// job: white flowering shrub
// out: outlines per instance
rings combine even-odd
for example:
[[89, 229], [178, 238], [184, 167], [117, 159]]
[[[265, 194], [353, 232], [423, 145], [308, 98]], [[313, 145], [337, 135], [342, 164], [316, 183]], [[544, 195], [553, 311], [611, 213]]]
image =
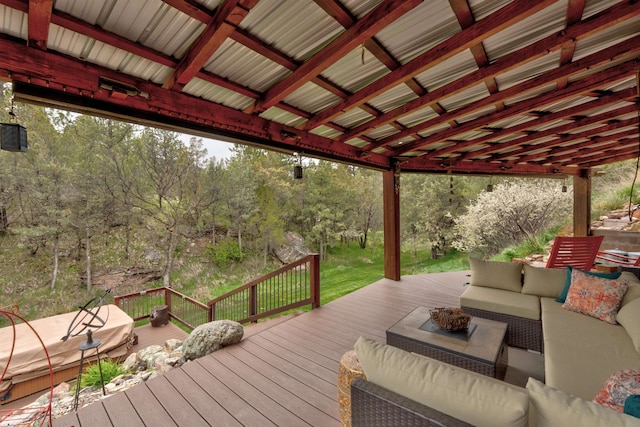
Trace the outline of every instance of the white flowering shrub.
[[562, 181], [554, 180], [537, 180], [512, 180], [495, 185], [493, 192], [481, 192], [468, 208], [466, 213], [456, 219], [455, 230], [457, 236], [452, 245], [459, 251], [484, 256], [497, 253], [505, 248], [527, 240], [534, 241], [537, 235], [550, 228], [564, 223], [571, 211], [572, 205], [572, 192], [561, 192]]

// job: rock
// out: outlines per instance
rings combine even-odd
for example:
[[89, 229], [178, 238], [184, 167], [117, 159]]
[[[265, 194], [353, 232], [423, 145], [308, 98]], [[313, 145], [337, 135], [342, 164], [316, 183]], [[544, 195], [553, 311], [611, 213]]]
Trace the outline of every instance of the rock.
[[294, 232], [286, 232], [283, 239], [283, 243], [278, 247], [274, 249], [275, 256], [284, 264], [289, 264], [312, 253], [310, 250], [305, 247], [303, 237]]
[[243, 338], [243, 326], [237, 322], [226, 320], [218, 320], [201, 325], [195, 328], [183, 343], [182, 349], [185, 359], [190, 360], [194, 360], [217, 350], [223, 347], [237, 343]]
[[165, 342], [164, 346], [165, 352], [170, 354], [183, 345], [183, 341], [176, 339], [170, 339]]
[[162, 255], [160, 252], [153, 248], [147, 248], [145, 251], [144, 255], [144, 259], [149, 262], [153, 264], [158, 264], [162, 259]]
[[155, 366], [157, 358], [164, 354], [164, 350], [162, 346], [158, 345], [154, 345], [147, 347], [139, 352], [137, 357], [139, 362], [138, 365], [142, 370], [153, 369]]
[[122, 365], [123, 370], [127, 372], [131, 372], [137, 370], [139, 366], [139, 363], [137, 353], [133, 352], [135, 353], [130, 354], [125, 360]]

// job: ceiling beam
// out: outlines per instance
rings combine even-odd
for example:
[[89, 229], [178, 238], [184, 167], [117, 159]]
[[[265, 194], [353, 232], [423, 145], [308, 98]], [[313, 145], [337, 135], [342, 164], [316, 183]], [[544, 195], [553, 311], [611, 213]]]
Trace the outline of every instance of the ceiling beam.
[[[502, 137], [514, 133], [523, 132], [532, 127], [539, 127], [549, 123], [588, 113], [590, 111], [601, 109], [613, 104], [626, 100], [633, 101], [636, 94], [635, 88], [630, 88], [611, 94], [607, 94], [597, 99], [546, 115], [544, 115], [534, 121], [523, 123], [496, 133], [487, 137], [487, 139]], [[468, 154], [448, 159], [447, 162], [454, 165], [458, 165], [463, 162], [470, 162], [473, 157], [473, 151]], [[410, 167], [415, 163], [420, 163], [422, 158], [433, 159], [436, 155], [436, 151], [421, 156], [406, 160]], [[473, 145], [478, 142], [475, 140], [458, 144], [458, 149], [463, 149]], [[436, 158], [435, 162], [442, 162], [442, 158]]]
[[[482, 138], [477, 145], [488, 145], [484, 148], [459, 155], [460, 160], [480, 158], [479, 157], [509, 148], [523, 146], [529, 144], [533, 141], [563, 133], [568, 133], [580, 128], [593, 125], [595, 123], [602, 123], [627, 114], [635, 113], [637, 109], [635, 105], [628, 105], [623, 107], [611, 110], [592, 116], [577, 116], [573, 112], [567, 116], [564, 110], [557, 114], [544, 115], [539, 119], [519, 125], [501, 130], [494, 134]], [[530, 130], [536, 127], [540, 127], [542, 124], [567, 119], [571, 121], [566, 124], [548, 128], [544, 130], [538, 131]], [[499, 139], [503, 135], [511, 135], [523, 132], [524, 136], [502, 143], [490, 141]], [[491, 157], [494, 160], [499, 160], [504, 157], [508, 156], [508, 152], [504, 152]], [[594, 109], [588, 104], [581, 104], [589, 109]], [[609, 103], [618, 102], [616, 98]], [[593, 102], [599, 102], [604, 98], [601, 98]]]
[[[581, 40], [605, 28], [622, 19], [627, 19], [640, 14], [640, 9], [632, 2], [627, 1], [622, 4], [617, 5], [572, 26], [563, 31], [551, 35], [518, 50], [502, 58], [487, 66], [434, 90], [427, 94], [414, 100], [407, 102], [403, 106], [390, 111], [345, 133], [339, 140], [347, 141], [361, 135], [370, 129], [376, 128], [422, 108], [429, 104], [444, 98], [461, 92], [481, 82], [546, 55], [550, 52], [576, 40]], [[380, 142], [372, 147], [367, 147], [368, 150], [393, 141], [392, 136], [388, 139]], [[411, 135], [411, 130], [407, 130], [401, 134], [396, 134], [398, 140]], [[420, 130], [427, 128], [424, 123], [410, 129]], [[567, 78], [568, 74], [555, 78], [558, 79]], [[433, 120], [429, 123], [439, 122], [438, 118]]]
[[47, 49], [49, 30], [53, 6], [53, 0], [29, 0], [28, 15], [28, 46], [43, 50]]
[[[616, 57], [616, 53], [623, 55], [627, 54], [632, 50], [640, 51], [640, 35], [632, 39], [614, 46], [615, 51], [601, 51], [577, 61], [550, 71], [539, 76], [482, 99], [447, 114], [453, 117], [462, 117], [478, 111], [492, 104], [497, 100], [507, 100], [518, 96], [555, 81], [560, 77], [578, 73]], [[605, 86], [609, 84], [606, 80], [595, 83], [598, 78], [609, 73], [616, 75], [619, 80], [640, 69], [640, 63], [633, 57], [630, 61], [612, 68], [581, 79], [564, 89], [550, 91], [532, 98], [510, 105], [508, 110], [492, 114], [491, 122], [496, 122], [507, 117], [511, 117], [533, 110], [539, 110], [542, 106], [551, 104], [599, 86]], [[486, 116], [479, 119], [471, 120], [456, 128], [447, 129], [428, 137], [419, 139], [402, 145], [393, 151], [395, 155], [400, 155], [424, 146], [449, 139], [466, 132], [487, 126]], [[418, 125], [406, 131], [402, 131], [380, 141], [381, 145], [391, 143], [436, 125], [432, 119]], [[440, 150], [442, 153], [454, 151], [459, 147], [450, 147]], [[470, 140], [469, 145], [475, 144]]]
[[372, 37], [379, 31], [422, 2], [424, 0], [385, 0], [361, 19], [330, 42], [322, 49], [288, 76], [269, 89], [257, 103], [254, 111], [263, 112], [302, 86], [356, 47]]
[[443, 41], [407, 63], [335, 105], [317, 114], [315, 118], [308, 121], [306, 129], [312, 129], [334, 118], [344, 112], [359, 106], [378, 95], [409, 79], [443, 61], [467, 49], [485, 39], [503, 30], [513, 23], [532, 15], [555, 2], [555, 0], [541, 0], [533, 2], [526, 0], [516, 0], [469, 27]]
[[[532, 141], [539, 139], [538, 135], [529, 143], [516, 145], [509, 142], [509, 146], [517, 149], [508, 152], [504, 152], [490, 157], [487, 161], [500, 161], [514, 157], [518, 160], [509, 160], [520, 162], [525, 161], [529, 153], [543, 149], [549, 149], [547, 153], [552, 154], [556, 153], [555, 148], [562, 150], [568, 146], [572, 141], [594, 140], [598, 138], [608, 138], [611, 132], [615, 130], [631, 126], [637, 126], [638, 122], [637, 116], [629, 119], [610, 123], [602, 123], [600, 126], [591, 128], [580, 132], [562, 133], [559, 129], [555, 138], [535, 145]], [[575, 128], [570, 130], [576, 130], [575, 122], [562, 127], [565, 128]], [[629, 136], [627, 135], [612, 134], [621, 137]], [[607, 136], [601, 136], [600, 133], [607, 133]], [[637, 128], [633, 131], [637, 134]]]
[[175, 70], [163, 85], [164, 89], [174, 89], [181, 90], [201, 70], [204, 65], [220, 47], [254, 6], [260, 0], [225, 0], [217, 10], [211, 21], [193, 44], [189, 50], [181, 60]]

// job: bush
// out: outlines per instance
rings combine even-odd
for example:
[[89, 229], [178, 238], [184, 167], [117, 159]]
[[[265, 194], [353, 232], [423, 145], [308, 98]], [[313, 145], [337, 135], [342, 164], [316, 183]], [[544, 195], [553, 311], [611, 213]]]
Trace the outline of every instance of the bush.
[[237, 242], [233, 239], [225, 239], [218, 242], [215, 246], [210, 244], [207, 249], [206, 253], [210, 260], [219, 268], [226, 268], [233, 262], [237, 262], [242, 260], [243, 254]]
[[[122, 365], [109, 359], [99, 361], [102, 371], [102, 375], [105, 385], [118, 376], [124, 373]], [[81, 381], [81, 388], [92, 386], [93, 387], [100, 387], [102, 384], [100, 373], [100, 369], [98, 364], [88, 365], [82, 376]]]

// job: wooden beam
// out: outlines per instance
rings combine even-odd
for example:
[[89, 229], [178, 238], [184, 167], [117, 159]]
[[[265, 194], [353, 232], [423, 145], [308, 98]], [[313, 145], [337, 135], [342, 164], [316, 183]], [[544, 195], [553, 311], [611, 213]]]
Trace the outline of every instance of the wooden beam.
[[[547, 92], [533, 98], [511, 104], [509, 109], [491, 114], [490, 121], [492, 123], [550, 105], [580, 94], [586, 94], [592, 91], [594, 87], [610, 84], [614, 81], [626, 80], [640, 68], [640, 64], [633, 60], [619, 65], [614, 68], [603, 71], [577, 81], [564, 89]], [[483, 116], [466, 122], [455, 128], [446, 129], [428, 137], [404, 144], [393, 150], [393, 155], [398, 156], [415, 150], [421, 147], [437, 142], [445, 141], [472, 130], [480, 129], [487, 126], [487, 117]], [[492, 104], [497, 99], [508, 99], [522, 94], [523, 89], [531, 87], [539, 87], [539, 83], [554, 80], [549, 74], [560, 73], [559, 69], [505, 90], [447, 114], [446, 118], [460, 117], [473, 111], [477, 111], [484, 106]], [[437, 150], [439, 155], [453, 152], [467, 146], [476, 145], [475, 141], [471, 140]], [[408, 136], [418, 131], [412, 128], [398, 133]], [[385, 144], [397, 140], [396, 135], [383, 140]], [[424, 123], [415, 127], [423, 129], [432, 125], [423, 127]], [[564, 67], [570, 67], [577, 66], [577, 62]]]
[[299, 88], [355, 48], [413, 8], [424, 0], [384, 0], [355, 24], [342, 33], [316, 54], [308, 60], [297, 69], [266, 92], [263, 97], [256, 105], [255, 112], [262, 112], [271, 107]]
[[[640, 8], [630, 2], [626, 2], [603, 11], [583, 21], [572, 26], [561, 32], [555, 33], [516, 51], [474, 72], [460, 78], [416, 99], [406, 103], [402, 106], [388, 112], [381, 116], [364, 123], [344, 134], [339, 140], [343, 142], [359, 136], [371, 129], [381, 126], [442, 99], [461, 92], [476, 85], [482, 81], [486, 82], [500, 74], [513, 69], [523, 64], [547, 55], [548, 53], [576, 40], [581, 40], [619, 21], [640, 14]], [[501, 104], [503, 100], [498, 100], [495, 104]], [[403, 133], [398, 139], [404, 137], [407, 133]], [[561, 76], [560, 79], [567, 76]]]
[[235, 30], [235, 26], [240, 23], [249, 12], [250, 9], [257, 4], [258, 0], [227, 0], [217, 9], [213, 18], [191, 47], [163, 86], [166, 89], [172, 89], [177, 85], [180, 90], [199, 72], [204, 65], [219, 48], [224, 42]]
[[316, 115], [316, 117], [307, 123], [307, 129], [312, 129], [334, 118], [343, 112], [357, 107], [378, 95], [455, 55], [467, 49], [481, 41], [499, 32], [515, 22], [519, 21], [535, 13], [552, 4], [555, 0], [542, 0], [534, 2], [526, 0], [516, 0], [485, 18], [477, 22], [470, 27], [454, 35], [405, 64], [400, 68], [391, 72], [348, 98]]
[[165, 3], [193, 18], [198, 20], [206, 24], [209, 24], [213, 18], [212, 14], [201, 5], [194, 1], [184, 0], [161, 0]]
[[400, 251], [400, 242], [401, 238], [400, 231], [400, 176], [399, 169], [383, 172], [383, 191], [384, 245], [384, 277], [398, 282], [401, 278]]
[[[485, 148], [461, 154], [458, 158], [459, 160], [472, 159], [509, 148], [516, 147], [522, 147], [531, 143], [539, 139], [563, 133], [575, 132], [576, 130], [586, 126], [590, 126], [596, 123], [602, 123], [634, 112], [638, 109], [633, 105], [626, 105], [626, 106], [601, 113], [591, 116], [586, 116], [574, 117], [578, 114], [573, 113], [563, 117], [573, 120], [569, 123], [539, 131], [531, 130], [535, 127], [539, 127], [543, 123], [538, 120], [545, 120], [546, 123], [553, 121], [548, 115], [543, 116], [537, 120], [518, 125], [516, 129], [512, 128], [504, 129], [481, 139], [484, 140], [477, 145], [488, 144]], [[514, 139], [504, 143], [495, 143], [489, 141], [499, 139], [499, 134], [506, 134], [507, 132], [512, 135], [519, 133], [524, 133], [522, 137]], [[499, 160], [509, 156], [509, 153], [505, 152], [492, 156], [492, 160]], [[611, 104], [617, 100], [612, 100]]]
[[43, 50], [47, 49], [49, 30], [53, 6], [53, 0], [29, 0], [28, 17], [28, 46]]
[[573, 182], [574, 199], [573, 208], [573, 234], [577, 237], [589, 236], [591, 233], [590, 219], [591, 205], [591, 186], [592, 182], [590, 169], [582, 169], [579, 174], [573, 176]]

